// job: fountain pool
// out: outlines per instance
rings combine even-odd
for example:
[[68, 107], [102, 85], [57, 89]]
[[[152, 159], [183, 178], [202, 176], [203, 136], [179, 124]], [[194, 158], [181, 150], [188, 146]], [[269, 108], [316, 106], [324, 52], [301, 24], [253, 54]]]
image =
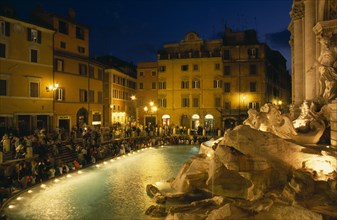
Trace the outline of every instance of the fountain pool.
[[146, 209], [152, 204], [154, 204], [153, 200], [146, 195], [146, 184], [165, 182], [172, 177], [176, 176], [182, 164], [192, 156], [198, 153], [200, 147], [191, 145], [180, 145], [178, 146], [167, 146], [156, 148], [148, 148], [138, 152], [109, 160], [81, 170], [37, 186], [21, 194], [9, 202], [3, 210], [3, 213], [10, 219], [117, 219], [149, 219], [150, 217], [145, 215]]

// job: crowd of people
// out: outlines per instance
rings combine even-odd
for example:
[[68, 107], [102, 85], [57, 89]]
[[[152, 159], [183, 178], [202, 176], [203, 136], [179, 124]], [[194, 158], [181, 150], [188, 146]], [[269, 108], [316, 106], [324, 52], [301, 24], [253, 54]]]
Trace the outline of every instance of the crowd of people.
[[[25, 189], [36, 184], [93, 164], [99, 161], [128, 153], [152, 146], [169, 145], [190, 144], [197, 145], [207, 140], [207, 136], [189, 135], [182, 133], [178, 135], [171, 135], [165, 132], [137, 134], [131, 133], [122, 137], [116, 137], [116, 135], [111, 135], [112, 132], [105, 129], [85, 128], [80, 138], [70, 135], [68, 137], [60, 135], [60, 132], [47, 133], [44, 129], [35, 131], [34, 134], [21, 137], [12, 133], [4, 135], [0, 143], [0, 151], [4, 154], [11, 154], [12, 159], [5, 164], [0, 165], [0, 205], [4, 199], [12, 196], [13, 191]], [[70, 161], [65, 161], [59, 156], [64, 151], [72, 152], [77, 156]]]

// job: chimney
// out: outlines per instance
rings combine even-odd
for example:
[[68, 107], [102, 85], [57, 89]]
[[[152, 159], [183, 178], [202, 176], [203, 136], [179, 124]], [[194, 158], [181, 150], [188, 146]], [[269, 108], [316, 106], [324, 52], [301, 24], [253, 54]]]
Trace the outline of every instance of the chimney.
[[73, 8], [69, 8], [68, 11], [68, 17], [73, 20], [75, 19], [76, 15], [76, 13], [74, 9]]

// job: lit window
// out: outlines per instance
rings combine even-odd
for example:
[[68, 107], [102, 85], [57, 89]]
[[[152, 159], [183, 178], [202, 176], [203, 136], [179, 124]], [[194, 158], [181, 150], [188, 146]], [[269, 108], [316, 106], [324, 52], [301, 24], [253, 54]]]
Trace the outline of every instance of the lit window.
[[57, 95], [57, 101], [63, 101], [64, 99], [64, 88], [57, 88], [56, 97]]
[[41, 31], [36, 30], [34, 29], [28, 28], [27, 31], [28, 32], [27, 37], [28, 39], [27, 40], [32, 42], [41, 43]]

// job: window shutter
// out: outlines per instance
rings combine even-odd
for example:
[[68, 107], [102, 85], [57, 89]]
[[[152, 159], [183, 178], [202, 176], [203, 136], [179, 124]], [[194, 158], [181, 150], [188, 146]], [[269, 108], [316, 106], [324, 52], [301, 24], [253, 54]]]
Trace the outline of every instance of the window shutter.
[[5, 36], [10, 36], [10, 23], [9, 22], [5, 22]]
[[27, 39], [28, 41], [32, 41], [31, 34], [31, 29], [29, 28], [27, 28]]
[[42, 37], [41, 32], [42, 31], [38, 31], [38, 37], [37, 42], [41, 44], [41, 42], [42, 38], [40, 37]]

